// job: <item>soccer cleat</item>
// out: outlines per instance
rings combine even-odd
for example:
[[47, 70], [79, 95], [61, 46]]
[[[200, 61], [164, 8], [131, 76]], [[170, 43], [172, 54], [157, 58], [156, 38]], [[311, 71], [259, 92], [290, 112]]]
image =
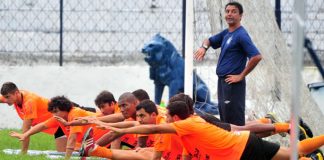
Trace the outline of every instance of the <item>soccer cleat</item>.
[[[271, 113], [267, 113], [265, 117], [266, 118], [270, 119], [272, 124], [275, 123], [279, 122], [278, 118], [276, 117], [274, 113], [270, 112]], [[287, 134], [283, 132], [277, 134], [281, 135], [279, 136], [286, 137]]]
[[[299, 118], [299, 126], [298, 126], [300, 131], [299, 134], [299, 139], [300, 141], [305, 139], [308, 138], [312, 138], [313, 136], [312, 130], [310, 128], [302, 119], [303, 118]], [[290, 134], [290, 131], [287, 132]]]
[[[307, 133], [303, 127], [299, 125], [298, 128], [299, 126], [299, 137], [298, 137], [300, 141], [306, 139], [310, 137], [308, 136]], [[290, 134], [290, 130], [289, 129], [288, 134]]]
[[307, 136], [307, 134], [305, 130], [302, 126], [298, 126], [299, 128], [299, 139], [300, 141], [305, 139], [310, 137]]
[[299, 127], [300, 131], [299, 136], [299, 140], [302, 140], [308, 138], [312, 138], [313, 136], [313, 134], [309, 126], [300, 118], [299, 121]]
[[[308, 136], [307, 133], [303, 127], [299, 125], [298, 128], [299, 126], [299, 137], [298, 137], [300, 141], [306, 139], [310, 137]], [[289, 129], [288, 134], [290, 134], [290, 130]]]
[[270, 112], [271, 113], [267, 113], [265, 117], [266, 118], [270, 119], [271, 121], [271, 123], [275, 123], [279, 122], [278, 118], [276, 117], [274, 113]]
[[299, 125], [304, 128], [304, 129], [306, 133], [309, 138], [312, 138], [313, 136], [312, 130], [310, 128], [307, 124], [308, 123], [306, 123], [301, 119], [303, 118], [299, 118], [300, 122], [299, 120]]
[[95, 145], [95, 142], [93, 138], [93, 130], [91, 126], [86, 132], [83, 137], [82, 143], [81, 147], [79, 151], [81, 158], [82, 156], [81, 160], [85, 160], [86, 159], [84, 158], [89, 156], [89, 152], [91, 149], [92, 151]]
[[307, 155], [306, 157], [308, 157], [312, 160], [324, 160], [322, 151], [318, 149], [317, 150]]

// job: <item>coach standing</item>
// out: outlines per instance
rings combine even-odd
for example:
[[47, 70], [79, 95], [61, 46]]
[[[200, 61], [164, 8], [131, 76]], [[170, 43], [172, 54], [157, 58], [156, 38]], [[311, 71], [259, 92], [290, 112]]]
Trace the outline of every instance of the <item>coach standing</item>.
[[[215, 49], [221, 48], [221, 52], [219, 56], [216, 72], [218, 76], [218, 99], [220, 115], [221, 120], [225, 122], [237, 125], [245, 125], [245, 101], [246, 85], [245, 78], [255, 67], [262, 59], [260, 53], [253, 43], [247, 32], [241, 24], [241, 21], [243, 13], [243, 8], [241, 4], [237, 2], [231, 2], [225, 5], [225, 19], [228, 25], [228, 28], [217, 34], [203, 41], [202, 45], [196, 52], [194, 56], [195, 60], [202, 60], [210, 46]], [[249, 60], [247, 64], [247, 59]]]

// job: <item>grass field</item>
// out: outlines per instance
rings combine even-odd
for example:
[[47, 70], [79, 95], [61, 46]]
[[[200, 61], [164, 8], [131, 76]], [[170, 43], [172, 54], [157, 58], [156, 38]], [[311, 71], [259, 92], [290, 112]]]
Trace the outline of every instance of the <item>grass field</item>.
[[[8, 155], [3, 152], [3, 149], [20, 149], [20, 142], [18, 139], [10, 137], [8, 133], [12, 130], [6, 129], [2, 129], [4, 130], [0, 130], [0, 159], [3, 160], [14, 160], [12, 159], [19, 160], [47, 160], [46, 156], [45, 155], [39, 156], [17, 155]], [[39, 133], [31, 137], [29, 149], [34, 150], [55, 150], [55, 144], [54, 137], [50, 135], [43, 133]]]

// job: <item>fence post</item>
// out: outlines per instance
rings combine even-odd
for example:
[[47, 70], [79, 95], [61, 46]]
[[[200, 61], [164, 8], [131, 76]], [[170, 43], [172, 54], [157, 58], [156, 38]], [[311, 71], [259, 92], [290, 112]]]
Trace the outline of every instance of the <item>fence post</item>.
[[275, 0], [275, 11], [276, 21], [279, 28], [281, 31], [281, 0]]
[[291, 112], [291, 117], [290, 124], [291, 122], [290, 139], [290, 145], [291, 155], [290, 160], [298, 160], [298, 146], [297, 144], [299, 132], [299, 120], [302, 101], [301, 87], [302, 85], [302, 78], [301, 73], [303, 65], [303, 50], [305, 38], [304, 29], [305, 31], [305, 5], [304, 1], [294, 0], [293, 19], [293, 30], [292, 53], [293, 65], [292, 72], [293, 70], [292, 76], [293, 82], [292, 80]]
[[60, 66], [63, 66], [63, 0], [60, 0], [60, 43], [59, 41], [60, 47], [59, 51], [60, 53], [59, 62]]
[[184, 59], [185, 57], [185, 38], [186, 22], [186, 0], [183, 0], [182, 3], [182, 55]]

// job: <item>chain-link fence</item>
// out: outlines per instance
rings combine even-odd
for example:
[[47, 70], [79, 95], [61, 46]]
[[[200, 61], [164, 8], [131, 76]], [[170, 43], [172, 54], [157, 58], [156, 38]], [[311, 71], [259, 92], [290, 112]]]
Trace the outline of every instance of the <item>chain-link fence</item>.
[[[0, 47], [1, 63], [6, 64], [15, 65], [59, 63], [60, 47], [60, 5], [63, 6], [62, 19], [63, 25], [62, 30], [63, 42], [62, 40], [63, 59], [64, 63], [72, 63], [98, 65], [109, 65], [123, 63], [139, 63], [143, 62], [140, 52], [142, 47], [154, 34], [159, 33], [171, 40], [179, 51], [182, 52], [183, 6], [183, 0], [65, 0], [62, 5], [59, 0], [2, 0], [0, 3]], [[307, 1], [307, 18], [306, 29], [307, 35], [312, 41], [315, 49], [324, 62], [324, 31], [323, 27], [324, 19], [324, 2], [320, 0], [314, 0], [312, 1]], [[197, 48], [201, 41], [212, 34], [208, 18], [208, 14], [205, 0], [195, 0], [195, 48]], [[282, 23], [281, 27], [288, 44], [291, 45], [292, 16], [293, 0], [288, 1], [281, 1], [282, 19]], [[275, 0], [271, 0], [274, 7]]]
[[[153, 0], [79, 0], [68, 0], [63, 2], [63, 49], [64, 63], [70, 63], [70, 62], [100, 65], [106, 65], [124, 62], [138, 62], [137, 60], [140, 56], [140, 52], [145, 42], [149, 40], [155, 33], [160, 33], [172, 41], [180, 51], [182, 47], [182, 0], [165, 0], [161, 1]], [[40, 62], [51, 63], [58, 63], [60, 48], [60, 0], [5, 0], [0, 2], [0, 19], [1, 40], [0, 45], [1, 59], [10, 64], [32, 64]]]
[[[324, 1], [322, 0], [311, 0], [309, 1], [305, 1], [305, 6], [306, 18], [305, 16], [306, 21], [305, 26], [306, 37], [310, 39], [312, 41], [313, 47], [322, 62], [322, 65], [324, 65], [324, 27], [323, 29], [324, 21]], [[292, 10], [293, 12], [293, 1], [291, 0], [281, 0], [281, 18], [282, 20], [281, 25], [281, 29], [284, 34], [284, 36], [287, 41], [288, 46], [291, 46], [292, 42], [292, 32], [293, 24], [292, 19], [293, 15]], [[305, 64], [313, 64], [312, 60], [310, 59], [309, 54], [305, 53]]]

